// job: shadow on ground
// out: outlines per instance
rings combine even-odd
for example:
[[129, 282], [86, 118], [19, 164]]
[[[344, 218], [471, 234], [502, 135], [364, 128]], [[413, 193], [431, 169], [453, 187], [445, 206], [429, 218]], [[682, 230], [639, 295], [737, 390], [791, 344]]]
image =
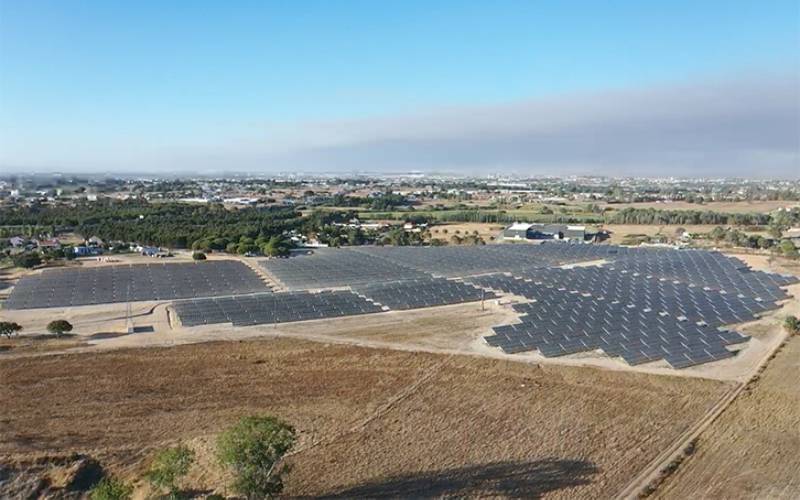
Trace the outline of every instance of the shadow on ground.
[[578, 460], [545, 459], [531, 462], [500, 462], [438, 471], [429, 473], [411, 474], [393, 477], [384, 480], [367, 483], [323, 496], [323, 498], [393, 498], [404, 497], [425, 498], [447, 496], [501, 496], [515, 498], [537, 498], [556, 490], [588, 484], [592, 476], [598, 472], [597, 467], [590, 462]]

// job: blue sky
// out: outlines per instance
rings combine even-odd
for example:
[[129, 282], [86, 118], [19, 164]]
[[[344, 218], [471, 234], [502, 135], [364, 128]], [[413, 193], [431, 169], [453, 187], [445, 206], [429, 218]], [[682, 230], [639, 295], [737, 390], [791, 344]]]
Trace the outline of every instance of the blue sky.
[[[88, 170], [235, 168], [271, 171], [298, 168], [326, 170], [326, 155], [314, 154], [310, 164], [306, 152], [323, 149], [333, 156], [344, 147], [407, 139], [398, 127], [457, 109], [466, 115], [496, 115], [505, 106], [536, 101], [567, 103], [612, 92], [655, 92], [648, 101], [657, 108], [667, 87], [681, 88], [758, 81], [796, 81], [800, 73], [800, 8], [796, 1], [543, 2], [430, 1], [376, 2], [317, 1], [301, 2], [151, 2], [21, 1], [0, 0], [0, 165], [26, 168]], [[471, 170], [510, 169], [535, 173], [545, 167], [533, 150], [516, 158], [470, 166]], [[351, 168], [414, 169], [415, 155], [408, 155], [402, 164], [381, 158], [379, 149]], [[549, 156], [554, 169], [595, 171], [604, 166], [587, 157], [559, 161]], [[798, 165], [791, 143], [782, 145], [777, 175]], [[424, 161], [429, 155], [421, 150], [418, 163], [421, 169], [458, 170], [458, 165]], [[397, 122], [378, 137], [368, 134], [371, 120]], [[330, 163], [330, 169], [348, 169], [346, 158]], [[780, 122], [792, 127], [792, 115]]]

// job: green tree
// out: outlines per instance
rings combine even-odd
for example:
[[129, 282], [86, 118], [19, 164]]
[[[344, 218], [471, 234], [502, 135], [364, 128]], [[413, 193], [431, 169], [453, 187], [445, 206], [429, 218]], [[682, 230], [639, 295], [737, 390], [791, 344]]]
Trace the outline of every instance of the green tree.
[[93, 489], [89, 493], [90, 500], [127, 500], [131, 498], [133, 491], [133, 487], [125, 482], [109, 477], [105, 477], [95, 485]]
[[72, 331], [73, 327], [68, 321], [64, 320], [55, 320], [48, 323], [47, 328], [49, 332], [54, 334], [59, 338], [63, 333]]
[[40, 255], [36, 253], [25, 252], [15, 255], [12, 260], [16, 267], [28, 268], [32, 268], [43, 263]]
[[709, 233], [709, 237], [714, 240], [719, 241], [723, 239], [726, 235], [726, 231], [723, 227], [717, 226]]
[[784, 240], [780, 242], [778, 247], [781, 252], [785, 256], [790, 258], [794, 258], [798, 256], [798, 251], [794, 244], [791, 240]]
[[217, 445], [218, 456], [221, 462], [232, 469], [234, 480], [233, 486], [236, 491], [250, 499], [261, 498], [271, 498], [281, 492], [283, 487], [282, 477], [288, 471], [288, 467], [281, 463], [283, 457], [296, 441], [296, 430], [291, 426], [274, 417], [268, 416], [248, 416], [240, 419], [238, 423], [220, 435]]
[[195, 452], [184, 445], [165, 449], [158, 452], [145, 475], [147, 479], [153, 486], [162, 490], [166, 490], [170, 496], [175, 497], [178, 493], [178, 481], [187, 474], [195, 459]]
[[290, 245], [284, 238], [276, 235], [269, 238], [263, 245], [261, 249], [263, 254], [272, 257], [289, 255]]
[[769, 225], [768, 230], [769, 235], [776, 239], [777, 239], [781, 238], [782, 234], [786, 227], [778, 224], [773, 223]]
[[14, 322], [8, 322], [4, 321], [0, 323], [0, 336], [5, 336], [9, 338], [9, 339], [15, 334], [22, 330], [22, 326]]

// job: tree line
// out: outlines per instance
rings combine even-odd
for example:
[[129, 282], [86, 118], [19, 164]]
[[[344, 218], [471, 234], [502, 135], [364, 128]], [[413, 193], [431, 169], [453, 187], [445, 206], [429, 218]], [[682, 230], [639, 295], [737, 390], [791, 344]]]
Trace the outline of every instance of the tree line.
[[800, 211], [787, 211], [775, 214], [759, 213], [730, 213], [705, 210], [663, 210], [652, 208], [637, 208], [630, 207], [615, 211], [606, 211], [602, 213], [555, 213], [551, 210], [526, 213], [507, 212], [503, 210], [448, 210], [425, 212], [404, 211], [369, 213], [370, 217], [378, 219], [405, 220], [412, 218], [444, 222], [512, 223], [521, 220], [532, 222], [557, 223], [652, 225], [724, 225], [757, 226], [769, 225], [775, 217], [781, 217], [791, 224], [800, 224]]
[[239, 242], [242, 237], [267, 239], [300, 226], [302, 222], [301, 214], [288, 207], [252, 207], [230, 210], [218, 204], [194, 205], [175, 203], [152, 203], [142, 200], [103, 201], [51, 206], [39, 205], [0, 209], [0, 218], [4, 226], [35, 227], [48, 227], [53, 229], [52, 235], [73, 231], [85, 238], [96, 236], [107, 241], [137, 242], [141, 244], [175, 248], [190, 248], [196, 241], [222, 239]]

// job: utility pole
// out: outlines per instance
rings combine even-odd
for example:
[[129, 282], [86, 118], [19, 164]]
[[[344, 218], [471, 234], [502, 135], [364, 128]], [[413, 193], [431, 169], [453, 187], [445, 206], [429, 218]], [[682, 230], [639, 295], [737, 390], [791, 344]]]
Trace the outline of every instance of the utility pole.
[[131, 306], [130, 297], [130, 281], [127, 285], [126, 298], [126, 333], [133, 333], [132, 314], [131, 310], [132, 310]]

